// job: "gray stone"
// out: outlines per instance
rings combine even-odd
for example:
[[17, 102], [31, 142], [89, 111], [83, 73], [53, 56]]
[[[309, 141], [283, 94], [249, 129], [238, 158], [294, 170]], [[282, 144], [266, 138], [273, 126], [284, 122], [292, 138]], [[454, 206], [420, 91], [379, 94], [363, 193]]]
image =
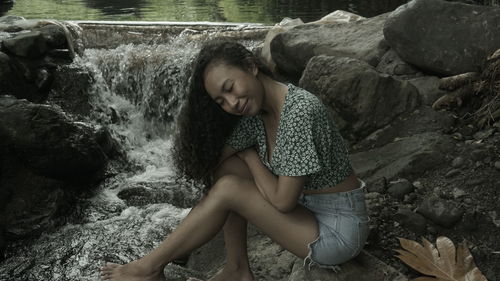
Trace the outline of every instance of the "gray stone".
[[500, 170], [500, 161], [496, 161], [494, 164], [494, 167], [498, 170]]
[[42, 35], [40, 31], [30, 31], [32, 32], [23, 33], [19, 34], [15, 37], [4, 40], [3, 44], [6, 50], [11, 53], [18, 56], [23, 57], [32, 58], [36, 58], [40, 57], [45, 54], [48, 49], [45, 40]]
[[429, 169], [433, 169], [446, 161], [445, 155], [453, 149], [454, 145], [448, 136], [443, 135], [436, 133], [424, 133], [401, 139], [401, 140], [388, 144], [382, 147], [352, 154], [350, 158], [354, 168], [360, 177], [365, 180], [368, 184], [382, 177], [390, 179], [412, 175], [419, 176]]
[[58, 25], [50, 24], [40, 28], [39, 30], [42, 34], [43, 37], [47, 43], [48, 46], [53, 49], [63, 49], [68, 48], [66, 35], [63, 28]]
[[418, 92], [410, 83], [394, 79], [386, 75], [382, 75], [365, 62], [356, 59], [343, 57], [316, 56], [310, 60], [299, 82], [300, 86], [316, 94], [342, 118], [349, 125], [342, 131], [347, 131], [347, 135], [366, 136], [372, 132], [389, 124], [399, 115], [410, 112], [418, 105]]
[[422, 104], [431, 106], [438, 98], [444, 95], [447, 92], [439, 89], [439, 83], [440, 79], [435, 76], [425, 76], [421, 77], [413, 78], [408, 80], [411, 84], [417, 88], [419, 93], [420, 99]]
[[453, 196], [455, 199], [460, 198], [466, 195], [465, 191], [461, 189], [455, 187], [452, 192]]
[[17, 21], [22, 20], [26, 20], [22, 17], [13, 15], [8, 15], [0, 17], [0, 24], [9, 25], [10, 25], [16, 22]]
[[381, 261], [365, 251], [362, 251], [357, 257], [341, 265], [340, 266], [340, 270], [336, 273], [330, 270], [313, 267], [311, 270], [304, 268], [302, 260], [298, 260], [294, 263], [292, 271], [287, 281], [350, 281], [354, 280], [359, 281], [381, 281], [385, 280], [398, 281], [408, 281], [407, 277], [406, 277], [390, 266]]
[[394, 49], [403, 60], [424, 70], [445, 75], [453, 75], [481, 70], [481, 66], [488, 56], [498, 49], [500, 45], [500, 9], [494, 6], [480, 6], [437, 0], [413, 0], [391, 13], [386, 22], [383, 31], [385, 38], [390, 46]]
[[399, 222], [402, 226], [414, 232], [418, 235], [422, 235], [425, 234], [427, 228], [426, 224], [426, 220], [424, 217], [417, 213], [413, 212], [410, 210], [406, 208], [399, 208], [397, 212], [394, 217], [395, 220]]
[[452, 162], [451, 165], [453, 168], [457, 168], [463, 165], [464, 163], [464, 158], [459, 156], [460, 157], [456, 157]]
[[388, 192], [391, 196], [401, 200], [408, 194], [414, 191], [415, 187], [412, 184], [412, 183], [405, 179], [399, 179], [401, 180], [394, 181], [389, 183]]
[[402, 60], [401, 59], [394, 50], [389, 50], [382, 56], [381, 60], [377, 66], [376, 65], [376, 70], [382, 73], [399, 76], [404, 75], [415, 75], [419, 72], [415, 68]]
[[453, 202], [441, 199], [435, 196], [431, 196], [426, 198], [417, 208], [417, 212], [421, 214], [428, 219], [444, 227], [449, 228], [456, 224], [462, 217], [464, 210], [456, 206]]
[[298, 78], [301, 74], [310, 58], [320, 55], [329, 55], [355, 58], [368, 62], [371, 66], [376, 66], [387, 49], [387, 45], [383, 42], [382, 27], [388, 14], [384, 14], [375, 17], [354, 22], [346, 23], [322, 24], [313, 24], [301, 25], [279, 34], [271, 41], [271, 51], [272, 57], [279, 69], [292, 76]]

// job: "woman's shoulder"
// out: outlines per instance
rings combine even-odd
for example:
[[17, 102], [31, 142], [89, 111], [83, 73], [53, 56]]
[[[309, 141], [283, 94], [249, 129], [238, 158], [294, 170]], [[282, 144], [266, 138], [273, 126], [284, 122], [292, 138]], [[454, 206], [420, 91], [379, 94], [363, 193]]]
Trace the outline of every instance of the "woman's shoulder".
[[308, 91], [292, 84], [289, 84], [289, 96], [290, 94], [289, 110], [296, 113], [303, 114], [314, 115], [319, 114], [325, 110], [325, 107], [323, 103], [320, 98]]

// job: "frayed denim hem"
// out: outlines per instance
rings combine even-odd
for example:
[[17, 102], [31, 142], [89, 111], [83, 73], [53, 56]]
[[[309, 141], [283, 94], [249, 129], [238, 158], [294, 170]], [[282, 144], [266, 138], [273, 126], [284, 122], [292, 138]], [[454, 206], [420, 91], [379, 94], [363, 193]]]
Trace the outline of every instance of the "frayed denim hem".
[[309, 250], [308, 254], [304, 259], [304, 261], [303, 266], [306, 267], [306, 263], [309, 262], [307, 268], [310, 271], [313, 266], [317, 266], [320, 268], [326, 269], [330, 269], [337, 273], [341, 270], [341, 267], [338, 265], [323, 265], [316, 262], [312, 259], [312, 249], [311, 245], [317, 242], [320, 238], [319, 235], [315, 240], [309, 243], [308, 244], [307, 246]]

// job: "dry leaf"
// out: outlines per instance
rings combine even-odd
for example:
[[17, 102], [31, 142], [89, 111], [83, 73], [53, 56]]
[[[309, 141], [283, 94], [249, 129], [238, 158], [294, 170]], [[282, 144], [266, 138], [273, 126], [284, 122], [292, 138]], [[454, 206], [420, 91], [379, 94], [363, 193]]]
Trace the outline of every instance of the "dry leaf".
[[409, 266], [421, 273], [429, 276], [416, 278], [412, 281], [488, 281], [474, 263], [473, 258], [465, 243], [460, 243], [457, 249], [452, 241], [446, 237], [442, 236], [437, 238], [435, 246], [423, 237], [423, 245], [411, 240], [402, 238], [398, 238], [403, 249], [395, 250], [400, 254], [396, 256]]

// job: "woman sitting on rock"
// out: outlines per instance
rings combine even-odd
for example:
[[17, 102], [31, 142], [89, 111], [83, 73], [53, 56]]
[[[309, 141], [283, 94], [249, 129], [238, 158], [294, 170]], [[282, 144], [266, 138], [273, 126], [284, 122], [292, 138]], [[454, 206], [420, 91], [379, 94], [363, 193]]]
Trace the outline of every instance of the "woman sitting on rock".
[[207, 242], [223, 228], [227, 254], [225, 267], [211, 280], [253, 280], [247, 255], [246, 242], [247, 221], [251, 222], [283, 247], [311, 264], [332, 268], [354, 257], [361, 251], [368, 234], [368, 219], [365, 207], [363, 182], [358, 179], [352, 169], [344, 142], [321, 101], [312, 94], [291, 84], [283, 84], [273, 79], [271, 74], [250, 51], [238, 43], [222, 40], [213, 40], [203, 46], [196, 60], [188, 100], [179, 120], [180, 130], [174, 148], [174, 160], [182, 175], [211, 186], [207, 193], [173, 232], [154, 250], [143, 258], [124, 265], [108, 263], [100, 270], [103, 280], [164, 280], [163, 269], [170, 262], [188, 253]]

